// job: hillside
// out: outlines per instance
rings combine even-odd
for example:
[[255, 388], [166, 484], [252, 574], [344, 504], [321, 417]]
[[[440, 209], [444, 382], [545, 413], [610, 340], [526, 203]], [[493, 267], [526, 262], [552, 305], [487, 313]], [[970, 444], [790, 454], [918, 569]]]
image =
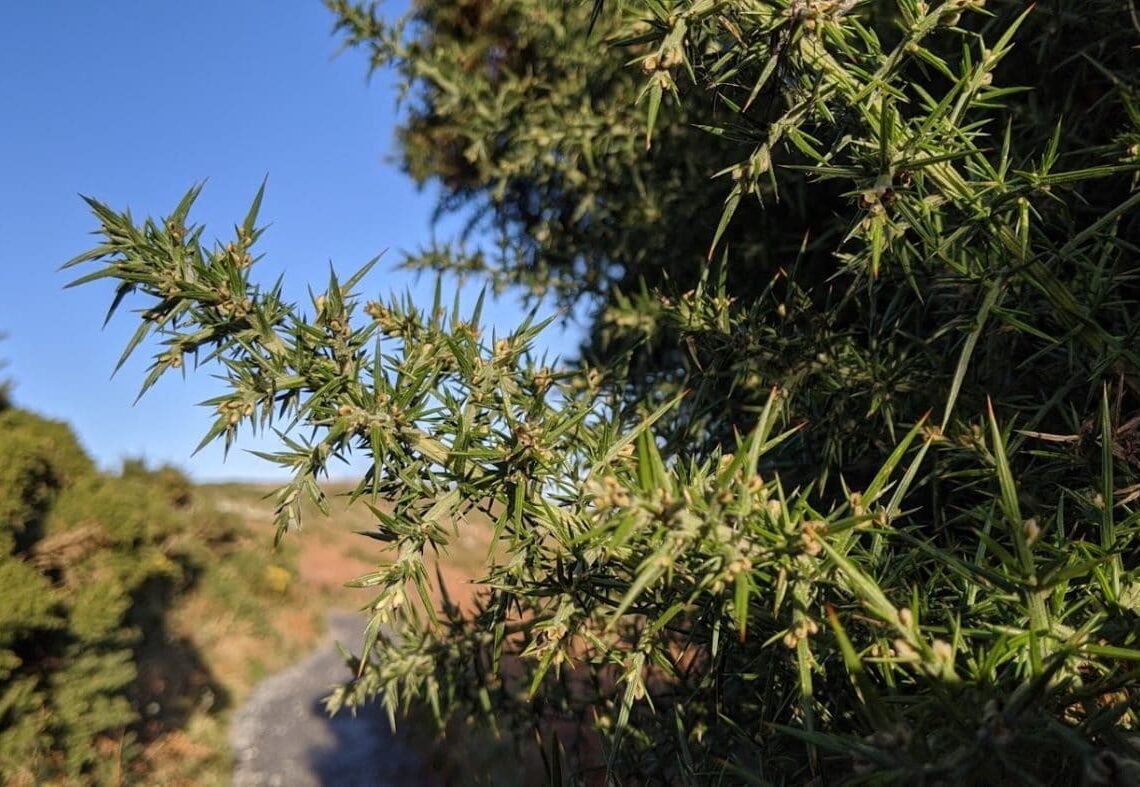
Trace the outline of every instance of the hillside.
[[[347, 510], [334, 485], [331, 517], [309, 510], [303, 533], [291, 534], [275, 549], [268, 487], [236, 484], [195, 485], [173, 468], [149, 469], [139, 462], [127, 462], [118, 474], [99, 473], [68, 426], [10, 406], [0, 409], [0, 595], [6, 602], [0, 609], [0, 784], [229, 784], [234, 763], [229, 742], [229, 724], [257, 684], [300, 660], [323, 640], [329, 611], [338, 610], [343, 621], [369, 602], [368, 591], [345, 587], [346, 582], [372, 569], [377, 543], [354, 532], [369, 529], [371, 514], [362, 506]], [[477, 541], [460, 543], [442, 570], [460, 600], [486, 543]], [[340, 637], [349, 649], [360, 648], [344, 631], [359, 637], [361, 626], [342, 626]]]

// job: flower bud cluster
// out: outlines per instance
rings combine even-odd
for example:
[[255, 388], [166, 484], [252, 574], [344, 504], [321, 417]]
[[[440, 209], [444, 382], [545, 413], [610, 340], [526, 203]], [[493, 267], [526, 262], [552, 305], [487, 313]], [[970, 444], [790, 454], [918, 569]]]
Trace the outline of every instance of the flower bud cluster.
[[384, 591], [371, 605], [371, 611], [374, 617], [379, 620], [382, 624], [391, 622], [400, 609], [405, 604], [406, 598], [401, 586], [388, 586]]
[[167, 299], [173, 298], [179, 294], [181, 290], [181, 280], [174, 273], [169, 270], [163, 270], [158, 276], [158, 280], [154, 288], [162, 298]]
[[337, 410], [338, 417], [347, 419], [352, 429], [356, 430], [376, 428], [387, 429], [404, 424], [407, 420], [407, 414], [402, 408], [391, 403], [390, 397], [384, 391], [376, 394], [376, 409], [369, 409], [350, 402], [342, 403]]
[[171, 219], [166, 221], [165, 226], [166, 231], [172, 240], [177, 243], [181, 243], [185, 236], [186, 228], [183, 223]]
[[330, 301], [326, 295], [316, 297], [315, 304], [317, 312], [315, 320], [316, 325], [325, 325], [332, 334], [342, 340], [348, 337], [350, 330], [343, 304], [339, 301]]
[[587, 391], [594, 393], [601, 389], [604, 378], [603, 373], [595, 368], [589, 368], [585, 372], [574, 377], [571, 382], [572, 386], [577, 390], [582, 391]]
[[669, 43], [662, 47], [658, 52], [647, 55], [642, 61], [641, 67], [644, 73], [653, 75], [661, 89], [668, 90], [675, 84], [670, 70], [684, 61], [684, 55], [681, 45], [674, 43]]
[[406, 318], [401, 317], [392, 312], [389, 308], [379, 301], [369, 301], [364, 308], [364, 312], [373, 319], [383, 334], [395, 338], [412, 338], [416, 332], [411, 322]]
[[594, 505], [601, 511], [627, 508], [631, 502], [631, 497], [627, 488], [623, 486], [615, 476], [609, 475], [603, 477], [600, 481], [591, 479], [587, 482], [586, 489], [593, 499]]
[[821, 538], [827, 529], [827, 522], [818, 520], [804, 520], [801, 525], [800, 540], [804, 552], [810, 556], [814, 557], [819, 555], [823, 549]]
[[786, 633], [782, 641], [785, 646], [790, 649], [796, 648], [799, 642], [803, 641], [818, 633], [819, 627], [817, 623], [809, 617], [805, 616], [791, 629]]
[[942, 7], [938, 9], [939, 16], [938, 25], [946, 27], [951, 27], [957, 25], [961, 20], [962, 12], [967, 11], [978, 10], [984, 8], [986, 4], [986, 0], [948, 0]]
[[513, 428], [512, 435], [518, 452], [524, 457], [532, 459], [542, 465], [551, 465], [554, 460], [554, 452], [542, 443], [542, 432], [541, 428], [521, 421]]
[[252, 303], [248, 297], [237, 297], [227, 293], [227, 297], [220, 301], [215, 307], [220, 315], [226, 319], [235, 320], [240, 319], [248, 315], [252, 309]]
[[498, 368], [503, 369], [508, 369], [513, 365], [519, 354], [520, 350], [518, 344], [510, 339], [504, 338], [496, 341], [493, 349], [492, 364]]
[[227, 263], [239, 269], [246, 268], [252, 265], [253, 259], [247, 249], [253, 242], [242, 235], [237, 244], [229, 242], [218, 252], [214, 256], [215, 261], [221, 263]]
[[718, 533], [728, 552], [723, 568], [712, 582], [709, 589], [712, 594], [718, 595], [735, 582], [738, 576], [751, 573], [753, 566], [753, 558], [760, 551], [747, 539], [730, 540], [736, 537], [736, 533], [725, 526], [718, 528]]
[[254, 403], [241, 399], [230, 399], [220, 403], [217, 408], [219, 415], [225, 418], [230, 426], [234, 426], [238, 424], [243, 417], [247, 417], [253, 415], [254, 411]]
[[771, 155], [769, 147], [765, 144], [756, 149], [749, 158], [748, 162], [737, 166], [732, 169], [731, 174], [734, 181], [742, 182], [747, 184], [754, 185], [756, 180], [771, 169]]
[[529, 383], [530, 390], [535, 396], [541, 398], [548, 392], [554, 383], [555, 377], [552, 371], [549, 367], [542, 367], [534, 371]]
[[980, 451], [984, 451], [986, 447], [986, 443], [984, 433], [982, 427], [977, 424], [971, 424], [969, 430], [957, 436], [957, 443], [964, 448], [969, 448]]
[[822, 21], [836, 21], [847, 15], [856, 4], [858, 0], [793, 0], [784, 11], [784, 15], [800, 21], [804, 28], [809, 31], [814, 31]]

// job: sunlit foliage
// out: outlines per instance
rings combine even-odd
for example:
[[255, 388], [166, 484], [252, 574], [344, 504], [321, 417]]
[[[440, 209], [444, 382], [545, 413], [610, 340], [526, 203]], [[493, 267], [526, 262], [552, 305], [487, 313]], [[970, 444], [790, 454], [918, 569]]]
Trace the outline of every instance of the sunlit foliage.
[[[412, 702], [540, 740], [553, 781], [807, 783], [857, 779], [903, 783], [1112, 783], [1137, 769], [1140, 578], [1140, 358], [1137, 354], [1140, 123], [1135, 13], [1125, 0], [1066, 1], [644, 0], [589, 5], [535, 0], [416, 3], [404, 24], [386, 24], [372, 4], [329, 2], [348, 41], [403, 76], [409, 104], [400, 139], [409, 174], [444, 186], [442, 209], [473, 216], [469, 247], [429, 248], [407, 264], [480, 276], [595, 308], [581, 363], [556, 367], [528, 352], [538, 324], [495, 338], [481, 333], [479, 307], [360, 297], [368, 266], [294, 305], [252, 278], [260, 194], [231, 241], [208, 244], [190, 218], [195, 188], [167, 219], [139, 222], [92, 199], [104, 241], [72, 264], [101, 263], [80, 281], [107, 278], [145, 302], [128, 354], [152, 334], [163, 343], [144, 385], [195, 362], [216, 363], [225, 380], [208, 440], [234, 441], [244, 428], [280, 428], [281, 451], [264, 455], [294, 474], [277, 496], [280, 531], [297, 523], [302, 496], [324, 501], [319, 482], [335, 460], [353, 453], [372, 460], [354, 495], [375, 510], [378, 569], [357, 581], [376, 590], [356, 680], [333, 696], [334, 707], [379, 698], [395, 716]], [[477, 513], [496, 527], [477, 611], [434, 602], [431, 560]]]

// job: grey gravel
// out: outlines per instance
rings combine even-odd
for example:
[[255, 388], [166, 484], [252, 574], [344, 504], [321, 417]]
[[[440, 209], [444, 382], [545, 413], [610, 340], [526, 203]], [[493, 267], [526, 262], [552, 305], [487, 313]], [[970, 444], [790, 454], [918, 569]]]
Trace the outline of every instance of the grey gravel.
[[329, 613], [326, 640], [309, 658], [261, 682], [234, 716], [229, 737], [236, 761], [233, 783], [236, 787], [389, 787], [424, 784], [422, 762], [389, 727], [386, 716], [378, 706], [362, 710], [354, 717], [345, 711], [329, 719], [322, 702], [332, 687], [350, 675], [334, 644], [337, 640], [348, 645], [358, 643], [363, 629], [358, 613], [336, 610]]

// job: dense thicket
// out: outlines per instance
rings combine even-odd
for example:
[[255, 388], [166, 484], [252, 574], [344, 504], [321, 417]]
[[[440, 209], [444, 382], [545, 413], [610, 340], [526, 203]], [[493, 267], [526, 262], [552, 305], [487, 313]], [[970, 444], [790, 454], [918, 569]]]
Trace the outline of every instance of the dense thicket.
[[173, 645], [165, 621], [173, 600], [190, 585], [204, 564], [206, 544], [230, 530], [226, 520], [203, 510], [189, 513], [189, 482], [174, 470], [148, 471], [137, 462], [128, 464], [119, 478], [98, 473], [67, 425], [6, 405], [0, 407], [0, 781], [6, 784], [121, 784], [139, 780], [133, 764], [140, 743], [180, 723], [210, 687], [203, 669], [185, 686], [186, 655]]
[[[377, 590], [358, 676], [332, 703], [384, 700], [394, 714], [411, 702], [539, 735], [554, 779], [647, 782], [1117, 783], [1136, 776], [1140, 648], [1140, 357], [1137, 352], [1140, 132], [1136, 13], [1129, 1], [677, 0], [583, 4], [531, 0], [416, 2], [404, 25], [388, 26], [371, 3], [329, 2], [349, 40], [401, 74], [410, 98], [400, 142], [409, 174], [444, 186], [441, 210], [471, 215], [477, 252], [431, 248], [408, 264], [480, 275], [595, 307], [581, 363], [554, 369], [528, 355], [534, 325], [486, 342], [475, 311], [356, 296], [367, 270], [330, 283], [303, 308], [250, 279], [259, 197], [231, 243], [207, 247], [189, 217], [196, 189], [165, 219], [141, 223], [92, 200], [105, 242], [72, 263], [102, 262], [83, 281], [107, 278], [147, 299], [136, 344], [153, 331], [163, 343], [143, 388], [193, 358], [221, 361], [226, 384], [209, 437], [233, 441], [243, 427], [304, 426], [267, 457], [295, 473], [278, 498], [283, 531], [334, 458], [361, 452], [373, 461], [356, 494], [392, 502], [374, 511], [386, 562], [360, 582]], [[495, 520], [498, 548], [489, 555], [480, 608], [429, 610], [430, 556], [475, 509]]]
[[[415, 4], [403, 26], [385, 27], [365, 4], [332, 3], [351, 42], [370, 48], [374, 67], [396, 67], [409, 98], [400, 137], [403, 168], [419, 182], [443, 186], [440, 212], [470, 216], [478, 243], [473, 253], [434, 248], [406, 260], [411, 266], [489, 272], [494, 278], [573, 300], [594, 296], [586, 358], [617, 370], [636, 397], [684, 388], [699, 394], [684, 412], [684, 439], [731, 439], [732, 428], [747, 429], [772, 384], [794, 390], [796, 411], [815, 426], [803, 453], [845, 470], [888, 429], [943, 406], [964, 337], [958, 321], [974, 318], [984, 295], [977, 283], [1028, 256], [1066, 257], [1065, 267], [1047, 263], [1050, 279], [1031, 269], [1009, 278], [1030, 287], [1025, 304], [998, 306], [997, 317], [1028, 308], [1033, 332], [990, 326], [964, 390], [975, 413], [988, 395], [1065, 431], [1057, 404], [1038, 409], [1056, 380], [1079, 380], [1081, 407], [1094, 405], [1121, 352], [1135, 364], [1136, 328], [1128, 309], [1140, 291], [1131, 271], [1081, 271], [1070, 239], [1126, 202], [1134, 189], [1137, 64], [1128, 2], [1039, 2], [1020, 24], [1011, 45], [982, 56], [1026, 8], [1019, 2], [892, 3], [628, 4], [599, 15], [593, 35], [582, 35], [593, 6], [587, 3], [461, 1]], [[1079, 324], [1093, 310], [1116, 339], [1108, 348], [1086, 334], [1094, 352], [1067, 359], [1051, 339]], [[733, 307], [682, 303], [704, 277], [703, 291], [734, 302]], [[1124, 211], [1114, 237], [1135, 240], [1139, 231], [1135, 211]], [[663, 92], [649, 147], [645, 106]], [[736, 212], [710, 257], [726, 199]], [[1007, 359], [1039, 358], [1044, 361], [1013, 370]], [[819, 62], [812, 59], [816, 24], [823, 35]]]

